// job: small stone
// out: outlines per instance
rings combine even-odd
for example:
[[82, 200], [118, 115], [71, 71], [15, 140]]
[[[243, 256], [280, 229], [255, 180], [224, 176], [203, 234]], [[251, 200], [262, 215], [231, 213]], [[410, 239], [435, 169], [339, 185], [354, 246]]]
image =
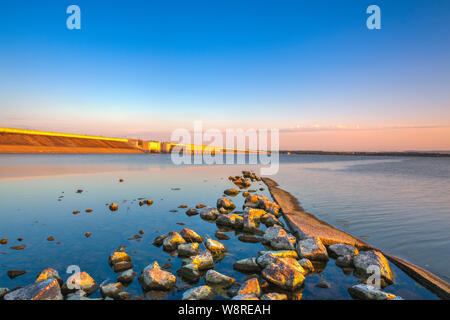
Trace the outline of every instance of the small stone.
[[2, 300], [5, 295], [9, 292], [9, 289], [7, 288], [0, 288], [0, 300]]
[[88, 295], [92, 294], [98, 287], [96, 283], [92, 277], [88, 273], [83, 271], [84, 272], [79, 272], [75, 273], [68, 278], [62, 287], [62, 293], [66, 294], [80, 290], [84, 291]]
[[200, 243], [203, 241], [203, 237], [202, 237], [199, 235], [193, 230], [186, 228], [185, 228], [181, 230], [180, 234], [186, 242], [196, 242]]
[[324, 289], [332, 287], [331, 286], [329, 282], [328, 284], [328, 282], [324, 280], [320, 282], [315, 285], [315, 287], [324, 288]]
[[222, 274], [214, 270], [208, 270], [206, 274], [205, 279], [206, 283], [210, 285], [221, 286], [227, 288], [231, 286], [235, 281], [235, 279]]
[[239, 194], [240, 191], [238, 189], [234, 188], [229, 188], [231, 189], [226, 189], [224, 192], [225, 195], [232, 196], [237, 196], [235, 195]]
[[112, 211], [117, 211], [118, 209], [118, 204], [114, 203], [112, 203], [109, 205], [109, 209]]
[[401, 300], [401, 298], [396, 296], [393, 294], [387, 293], [378, 289], [371, 285], [363, 284], [360, 284], [352, 286], [347, 290], [354, 299], [365, 300]]
[[185, 204], [181, 204], [183, 205], [178, 206], [178, 208], [187, 208], [187, 205]]
[[94, 211], [93, 210], [89, 208], [85, 210], [86, 213], [90, 213]]
[[205, 286], [201, 286], [192, 288], [184, 292], [183, 297], [182, 295], [182, 300], [208, 300], [212, 299], [215, 295], [215, 294], [211, 287], [210, 287], [206, 285]]
[[198, 210], [194, 208], [191, 208], [186, 211], [186, 215], [191, 216], [193, 216], [199, 214]]
[[111, 297], [111, 298], [117, 295], [118, 294], [125, 288], [122, 283], [118, 282], [116, 283], [112, 283], [104, 285], [100, 287], [100, 290], [102, 297]]
[[370, 271], [370, 268], [378, 267], [380, 273], [382, 285], [385, 286], [393, 283], [393, 275], [389, 263], [386, 259], [383, 254], [379, 252], [374, 250], [367, 251], [361, 252], [353, 258], [353, 262], [355, 269], [355, 274], [363, 279], [367, 279], [374, 271]]
[[139, 279], [141, 283], [142, 288], [146, 291], [151, 290], [169, 290], [173, 289], [176, 283], [176, 277], [172, 273], [165, 271], [161, 269], [156, 261], [152, 264], [143, 269], [141, 275]]
[[190, 263], [192, 264], [187, 264], [182, 266], [177, 272], [178, 275], [183, 278], [188, 280], [189, 281], [196, 281], [201, 277], [198, 266], [199, 265], [195, 264]]
[[278, 293], [272, 292], [273, 293], [268, 293], [263, 295], [261, 298], [261, 300], [288, 300], [288, 296], [285, 294]]
[[87, 238], [91, 236], [91, 232], [86, 232], [85, 234], [85, 238], [86, 236]]
[[261, 270], [261, 268], [257, 262], [257, 259], [254, 257], [250, 258], [248, 258], [237, 261], [233, 264], [233, 268], [239, 271], [248, 272], [257, 272]]
[[11, 246], [10, 249], [15, 250], [22, 250], [26, 248], [26, 245], [22, 245], [20, 246]]
[[6, 238], [4, 238], [0, 240], [0, 244], [4, 245], [8, 243], [8, 239]]
[[197, 265], [199, 270], [206, 270], [210, 269], [214, 267], [214, 262], [213, 257], [210, 251], [207, 250], [201, 254], [194, 256], [192, 256], [186, 259], [187, 264], [193, 264]]
[[134, 279], [136, 275], [136, 272], [132, 269], [128, 269], [128, 270], [121, 272], [118, 276], [118, 281], [125, 284], [131, 283]]
[[314, 266], [310, 260], [305, 258], [303, 258], [298, 261], [299, 263], [305, 271], [309, 272], [313, 272], [314, 270]]
[[318, 237], [313, 237], [298, 241], [297, 250], [300, 258], [306, 258], [310, 260], [317, 261], [328, 261], [329, 259], [326, 248]]
[[7, 274], [10, 279], [13, 279], [19, 276], [26, 274], [28, 272], [25, 270], [10, 270], [6, 272], [8, 273]]
[[206, 242], [205, 246], [206, 246], [208, 250], [215, 254], [227, 252], [229, 250], [223, 244], [218, 241], [211, 239], [207, 239]]
[[219, 230], [215, 232], [215, 237], [220, 240], [228, 240], [231, 238], [228, 235], [223, 232]]
[[196, 207], [196, 209], [201, 209], [207, 206], [203, 204], [197, 204]]
[[231, 199], [227, 198], [221, 198], [217, 200], [217, 209], [223, 208], [226, 212], [230, 212], [234, 210], [236, 207], [234, 203], [233, 203]]
[[77, 210], [74, 210], [73, 213], [75, 215], [81, 212]]
[[143, 235], [145, 233], [144, 230], [139, 230], [139, 234]]
[[82, 189], [79, 189], [75, 192], [80, 194], [84, 191]]
[[51, 236], [47, 238], [47, 241], [54, 241], [55, 240], [53, 236]]

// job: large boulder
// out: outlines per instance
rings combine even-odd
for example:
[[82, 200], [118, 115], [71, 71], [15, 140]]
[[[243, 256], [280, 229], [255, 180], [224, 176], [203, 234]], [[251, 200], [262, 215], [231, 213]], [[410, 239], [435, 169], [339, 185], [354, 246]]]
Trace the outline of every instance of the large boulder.
[[203, 286], [195, 287], [188, 290], [183, 293], [182, 300], [208, 300], [212, 299], [215, 295], [215, 294], [212, 288], [206, 285]]
[[200, 213], [200, 217], [205, 220], [214, 220], [219, 216], [219, 212], [216, 208], [210, 207], [204, 207]]
[[273, 226], [268, 228], [263, 236], [265, 240], [269, 242], [271, 247], [280, 250], [294, 250], [296, 241], [295, 237], [288, 233], [282, 228], [278, 226]]
[[58, 272], [58, 271], [52, 268], [46, 268], [39, 273], [35, 281], [36, 282], [42, 281], [50, 279], [55, 279], [58, 281], [59, 285], [63, 285], [63, 281]]
[[64, 284], [61, 289], [62, 289], [63, 294], [66, 294], [80, 290], [84, 291], [88, 295], [92, 294], [98, 287], [95, 281], [88, 273], [83, 271], [84, 272], [79, 272], [75, 273], [68, 278]]
[[365, 284], [360, 284], [352, 286], [348, 290], [352, 298], [360, 300], [401, 300], [401, 298], [396, 296], [393, 294], [387, 293], [378, 289], [373, 286]]
[[253, 257], [249, 258], [247, 258], [237, 261], [233, 264], [233, 268], [239, 271], [246, 272], [257, 272], [261, 270], [260, 266], [257, 262], [257, 258]]
[[61, 293], [60, 286], [57, 279], [49, 279], [45, 280], [42, 280], [16, 290], [10, 292], [4, 295], [3, 299], [6, 300], [62, 300], [63, 298]]
[[350, 245], [346, 244], [338, 243], [340, 244], [335, 244], [331, 245], [328, 247], [328, 251], [331, 257], [336, 258], [342, 256], [350, 255], [351, 257], [355, 256], [359, 253], [357, 248], [354, 247]]
[[247, 294], [249, 295], [253, 295], [257, 297], [261, 296], [261, 290], [258, 279], [256, 278], [251, 278], [244, 282], [237, 293], [239, 295]]
[[305, 279], [304, 274], [303, 276], [304, 271], [302, 268], [300, 269], [292, 263], [289, 259], [294, 260], [291, 258], [286, 258], [284, 259], [278, 259], [274, 262], [266, 266], [262, 271], [262, 276], [269, 282], [282, 289], [290, 291], [294, 291], [302, 286]]
[[176, 250], [179, 244], [184, 244], [187, 242], [186, 241], [178, 232], [172, 231], [170, 233], [169, 231], [168, 237], [163, 240], [163, 246], [164, 250], [169, 251], [171, 251]]
[[180, 233], [180, 234], [186, 242], [190, 243], [193, 242], [201, 243], [203, 241], [203, 237], [202, 237], [195, 232], [194, 230], [186, 228], [183, 228]]
[[219, 286], [227, 288], [231, 286], [235, 281], [235, 279], [222, 274], [214, 270], [208, 270], [206, 274], [205, 279], [206, 283], [210, 285]]
[[393, 283], [393, 275], [389, 263], [382, 253], [374, 250], [361, 252], [353, 258], [353, 264], [355, 268], [355, 274], [359, 277], [366, 279], [373, 274], [374, 274], [375, 270], [373, 269], [379, 269], [381, 279], [380, 280], [382, 286], [386, 286]]
[[174, 288], [176, 283], [176, 277], [172, 273], [162, 270], [156, 261], [152, 264], [143, 269], [141, 275], [139, 279], [142, 287], [144, 291], [153, 290], [170, 290]]
[[314, 237], [300, 240], [297, 245], [297, 251], [300, 258], [306, 258], [313, 261], [328, 261], [329, 259], [326, 248], [318, 237]]

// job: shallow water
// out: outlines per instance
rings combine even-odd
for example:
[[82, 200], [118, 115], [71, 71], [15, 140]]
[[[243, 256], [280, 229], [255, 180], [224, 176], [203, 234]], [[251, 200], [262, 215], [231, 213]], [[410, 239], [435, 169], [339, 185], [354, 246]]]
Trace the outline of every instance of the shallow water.
[[[115, 281], [117, 276], [110, 267], [107, 261], [109, 254], [120, 245], [127, 245], [126, 250], [132, 257], [137, 273], [155, 260], [161, 265], [169, 263], [174, 274], [181, 266], [181, 260], [152, 245], [152, 241], [156, 236], [173, 230], [178, 231], [185, 227], [192, 228], [203, 236], [214, 236], [217, 225], [203, 221], [199, 216], [188, 217], [178, 206], [185, 203], [191, 208], [200, 203], [214, 206], [224, 189], [234, 186], [226, 177], [239, 174], [243, 166], [219, 166], [177, 167], [172, 165], [167, 155], [5, 155], [0, 157], [0, 238], [9, 238], [8, 245], [0, 245], [0, 287], [12, 288], [33, 282], [38, 272], [47, 267], [54, 267], [65, 280], [70, 275], [65, 273], [67, 266], [76, 265], [91, 274], [99, 284], [106, 280]], [[327, 212], [323, 204], [318, 209], [317, 202], [327, 197], [329, 205], [335, 201], [342, 204], [345, 199], [337, 200], [339, 195], [346, 193], [339, 184], [335, 185], [340, 194], [330, 193], [328, 189], [320, 200], [314, 190], [318, 192], [323, 184], [319, 178], [326, 171], [325, 179], [329, 179], [329, 175], [338, 173], [340, 169], [327, 169], [327, 161], [307, 158], [306, 163], [301, 157], [293, 164], [289, 164], [293, 158], [284, 159], [277, 180], [283, 187], [297, 195], [310, 212], [321, 214]], [[323, 272], [308, 276], [303, 293], [303, 299], [348, 299], [347, 287], [358, 282], [354, 275], [346, 275], [331, 260]], [[230, 232], [231, 239], [222, 241], [229, 249], [229, 255], [215, 265], [215, 270], [234, 277], [241, 282], [246, 275], [233, 270], [232, 264], [237, 260], [257, 255], [257, 251], [266, 249], [262, 244], [242, 243]], [[393, 265], [396, 280], [396, 284], [389, 287], [388, 291], [406, 298], [432, 299], [436, 296], [419, 286]], [[188, 285], [178, 278], [177, 289], [162, 298], [179, 299]], [[6, 270], [27, 270], [26, 274], [11, 280], [6, 275]], [[126, 290], [133, 295], [143, 295], [136, 279]], [[139, 207], [137, 198], [153, 199], [154, 205]], [[321, 289], [313, 286], [325, 278], [331, 285], [331, 289]], [[119, 204], [118, 212], [111, 212], [105, 204], [113, 201]], [[128, 240], [142, 229], [145, 233], [140, 241]], [[243, 203], [243, 197], [239, 195], [233, 199], [239, 209]], [[15, 251], [9, 247], [26, 244], [25, 250]], [[265, 187], [262, 183], [254, 183], [250, 189]], [[52, 235], [56, 241], [49, 242], [45, 239]], [[308, 168], [312, 163], [320, 163], [318, 167]], [[296, 183], [294, 173], [302, 177]], [[370, 238], [369, 242], [385, 249]], [[92, 236], [87, 238], [83, 235], [91, 231]], [[257, 191], [268, 197], [268, 191]], [[84, 211], [88, 208], [94, 209], [90, 214]], [[72, 215], [73, 210], [79, 210], [80, 214]], [[77, 188], [84, 190], [81, 194], [76, 193]], [[354, 204], [350, 202], [347, 208], [351, 208]], [[333, 161], [333, 166], [342, 167]], [[120, 183], [118, 178], [123, 178], [124, 182]], [[303, 202], [308, 196], [310, 202]], [[362, 232], [372, 237], [372, 233]], [[16, 238], [24, 238], [21, 243]], [[302, 188], [309, 189], [308, 194]]]

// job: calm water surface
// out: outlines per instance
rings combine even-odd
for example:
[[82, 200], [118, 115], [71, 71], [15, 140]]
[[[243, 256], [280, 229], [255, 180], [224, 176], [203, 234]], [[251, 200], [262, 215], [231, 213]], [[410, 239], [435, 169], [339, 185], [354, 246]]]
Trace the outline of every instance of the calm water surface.
[[[230, 175], [238, 175], [244, 166], [222, 166], [174, 167], [168, 155], [0, 155], [0, 238], [9, 238], [8, 244], [0, 246], [0, 287], [13, 288], [31, 283], [42, 268], [52, 267], [58, 270], [65, 280], [69, 275], [64, 272], [69, 265], [77, 265], [92, 275], [98, 283], [115, 280], [117, 276], [108, 265], [107, 259], [110, 253], [120, 245], [126, 245], [137, 272], [155, 260], [161, 265], [169, 263], [174, 274], [181, 266], [181, 261], [151, 244], [155, 236], [185, 227], [192, 228], [202, 235], [214, 237], [217, 225], [203, 221], [199, 216], [187, 217], [182, 209], [175, 213], [169, 211], [184, 203], [191, 207], [201, 203], [214, 206], [224, 189], [234, 186], [226, 179]], [[445, 277], [448, 267], [449, 222], [448, 173], [449, 162], [444, 159], [404, 159], [315, 156], [283, 156], [280, 171], [275, 178], [281, 186], [296, 195], [308, 211], [344, 230], [367, 239], [372, 244], [425, 267]], [[357, 282], [353, 275], [345, 275], [331, 260], [323, 272], [308, 276], [303, 293], [303, 299], [348, 299], [347, 287]], [[256, 255], [257, 251], [266, 249], [260, 244], [241, 243], [234, 233], [229, 233], [232, 239], [223, 241], [231, 253], [215, 265], [215, 269], [242, 281], [246, 275], [233, 270], [232, 265], [236, 260]], [[389, 287], [389, 291], [406, 298], [432, 299], [436, 297], [415, 283], [393, 265], [397, 283]], [[188, 285], [178, 278], [177, 290], [172, 291], [164, 298], [179, 299]], [[11, 280], [6, 275], [6, 270], [27, 270], [27, 274]], [[136, 279], [127, 290], [134, 295], [143, 295]], [[333, 287], [325, 290], [313, 286], [325, 278]], [[140, 197], [155, 200], [151, 207], [137, 205]], [[119, 204], [119, 210], [113, 213], [104, 205], [113, 201]], [[145, 233], [140, 241], [129, 240], [142, 229]], [[239, 195], [233, 199], [239, 209], [243, 203], [243, 197]], [[11, 250], [10, 246], [25, 244], [27, 248], [19, 251]], [[55, 242], [45, 241], [48, 236], [54, 236]], [[251, 188], [266, 187], [255, 183]], [[93, 209], [93, 213], [84, 213], [87, 208]], [[269, 196], [266, 189], [258, 193]], [[91, 231], [92, 236], [87, 238], [83, 235]], [[84, 189], [83, 193], [77, 194], [76, 189]], [[72, 210], [80, 210], [79, 214], [73, 215]]]

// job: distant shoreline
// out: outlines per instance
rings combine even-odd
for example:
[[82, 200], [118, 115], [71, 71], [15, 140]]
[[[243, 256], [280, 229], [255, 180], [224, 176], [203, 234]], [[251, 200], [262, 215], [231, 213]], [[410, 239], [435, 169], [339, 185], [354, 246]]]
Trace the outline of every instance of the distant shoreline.
[[428, 152], [415, 152], [411, 151], [411, 152], [407, 151], [403, 152], [351, 152], [329, 151], [287, 151], [284, 150], [279, 152], [281, 154], [291, 155], [295, 154], [306, 155], [330, 155], [361, 156], [390, 156], [413, 157], [450, 157], [450, 153]]

